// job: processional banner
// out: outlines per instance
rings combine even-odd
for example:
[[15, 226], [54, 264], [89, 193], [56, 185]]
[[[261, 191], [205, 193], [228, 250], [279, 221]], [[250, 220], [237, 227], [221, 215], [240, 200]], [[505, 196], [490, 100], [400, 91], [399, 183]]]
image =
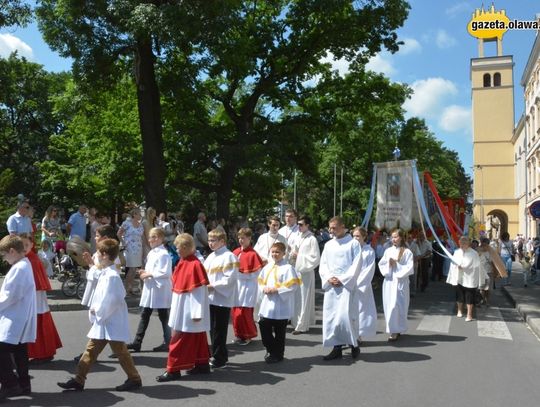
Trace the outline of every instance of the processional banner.
[[377, 207], [375, 223], [376, 228], [390, 230], [398, 226], [405, 230], [410, 230], [413, 222], [413, 208], [415, 208], [415, 216], [418, 211], [415, 198], [413, 193], [412, 172], [412, 163], [409, 161], [393, 161], [395, 162], [375, 163], [375, 169], [377, 172]]

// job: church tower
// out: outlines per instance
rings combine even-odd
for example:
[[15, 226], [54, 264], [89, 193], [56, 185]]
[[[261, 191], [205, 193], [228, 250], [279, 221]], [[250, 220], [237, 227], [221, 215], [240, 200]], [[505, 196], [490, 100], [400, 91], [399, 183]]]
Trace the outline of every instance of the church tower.
[[[511, 55], [503, 55], [501, 37], [478, 39], [478, 57], [471, 59], [470, 69], [472, 93], [473, 143], [473, 177], [474, 181], [473, 194], [473, 213], [475, 220], [481, 222], [489, 237], [494, 237], [505, 231], [514, 237], [518, 232], [518, 206], [514, 189], [514, 163], [512, 139], [514, 128], [514, 102], [513, 59]], [[496, 56], [485, 56], [484, 47], [489, 42], [496, 42]], [[499, 13], [492, 6], [491, 13]]]

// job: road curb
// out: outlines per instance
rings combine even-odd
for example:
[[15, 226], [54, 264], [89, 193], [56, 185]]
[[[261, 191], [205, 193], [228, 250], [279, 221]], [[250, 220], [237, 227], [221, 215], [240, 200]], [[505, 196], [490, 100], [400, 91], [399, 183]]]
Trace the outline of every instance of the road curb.
[[540, 338], [540, 317], [537, 316], [539, 312], [538, 307], [531, 305], [521, 304], [517, 303], [515, 299], [509, 291], [505, 287], [501, 287], [502, 291], [509, 300], [513, 306], [518, 312], [534, 333]]

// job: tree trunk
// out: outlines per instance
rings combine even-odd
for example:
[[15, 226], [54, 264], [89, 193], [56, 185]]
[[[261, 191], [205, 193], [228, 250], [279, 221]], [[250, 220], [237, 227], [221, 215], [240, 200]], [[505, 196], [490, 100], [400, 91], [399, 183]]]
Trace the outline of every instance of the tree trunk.
[[158, 213], [166, 210], [166, 195], [165, 191], [166, 169], [163, 150], [163, 143], [159, 89], [156, 81], [154, 64], [155, 58], [149, 37], [138, 40], [135, 64], [135, 74], [137, 89], [137, 94], [139, 118], [142, 141], [144, 176], [144, 181], [143, 185], [146, 202], [146, 207], [153, 206]]
[[216, 214], [217, 219], [222, 219], [228, 220], [230, 215], [230, 202], [232, 197], [234, 177], [235, 177], [237, 170], [237, 166], [233, 164], [228, 164], [226, 163], [221, 173], [220, 178], [220, 185], [217, 191]]

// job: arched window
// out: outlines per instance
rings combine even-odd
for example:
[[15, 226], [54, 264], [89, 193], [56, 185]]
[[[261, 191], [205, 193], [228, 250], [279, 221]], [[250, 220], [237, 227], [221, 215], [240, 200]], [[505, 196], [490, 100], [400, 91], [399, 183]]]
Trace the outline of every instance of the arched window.
[[497, 71], [494, 75], [493, 80], [494, 83], [492, 84], [495, 86], [501, 86], [501, 74], [498, 72]]
[[483, 86], [486, 87], [491, 87], [491, 75], [488, 73], [487, 73], [483, 75]]

